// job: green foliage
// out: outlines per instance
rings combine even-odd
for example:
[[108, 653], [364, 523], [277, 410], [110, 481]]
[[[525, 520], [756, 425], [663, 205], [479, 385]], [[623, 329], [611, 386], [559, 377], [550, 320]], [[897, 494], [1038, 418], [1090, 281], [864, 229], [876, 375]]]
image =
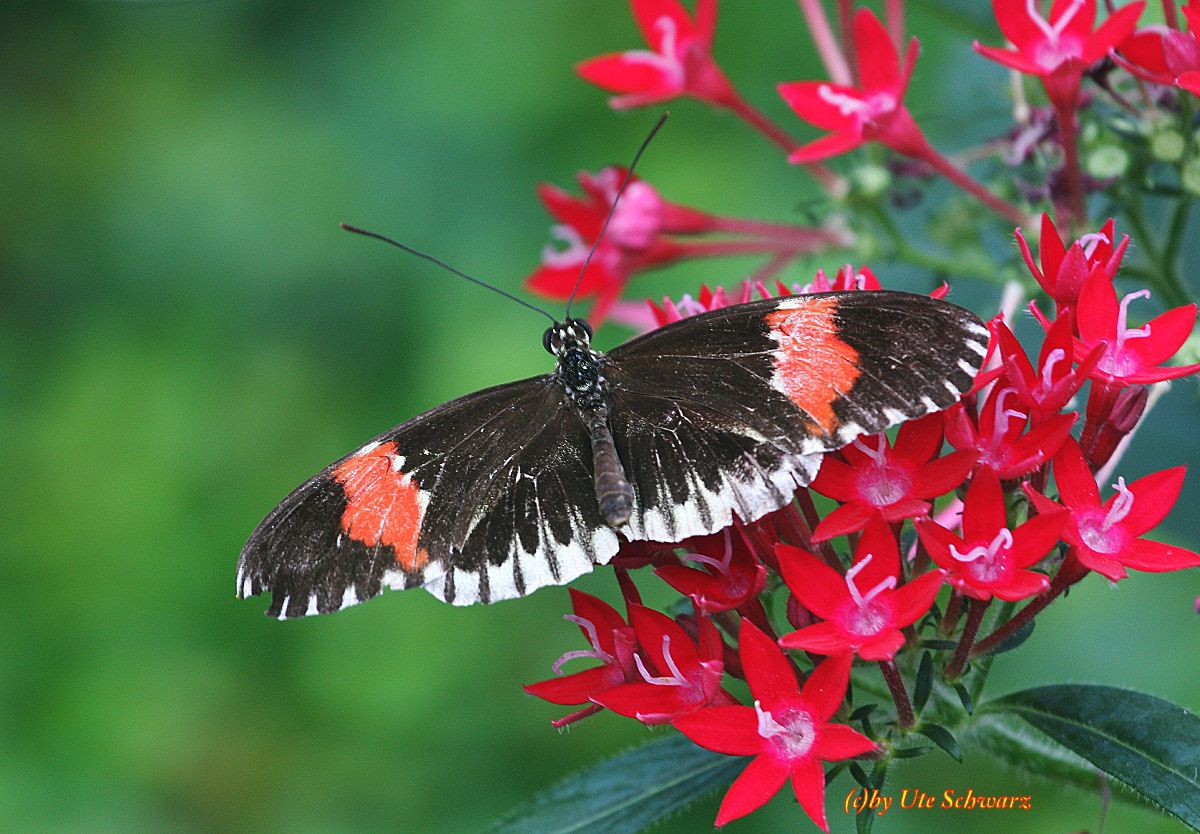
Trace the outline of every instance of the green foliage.
[[1176, 705], [1146, 694], [1107, 686], [1058, 684], [1012, 693], [983, 705], [981, 711], [1016, 715], [1195, 829], [1200, 831], [1200, 718]]

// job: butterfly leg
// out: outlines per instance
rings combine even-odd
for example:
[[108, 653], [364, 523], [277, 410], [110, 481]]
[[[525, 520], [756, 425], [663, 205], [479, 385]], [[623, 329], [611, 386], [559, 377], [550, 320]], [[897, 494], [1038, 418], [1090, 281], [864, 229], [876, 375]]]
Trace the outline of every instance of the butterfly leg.
[[609, 528], [620, 528], [628, 522], [633, 507], [633, 489], [627, 478], [617, 452], [607, 420], [607, 408], [602, 407], [585, 413], [585, 420], [589, 425], [593, 458], [595, 492], [600, 512]]

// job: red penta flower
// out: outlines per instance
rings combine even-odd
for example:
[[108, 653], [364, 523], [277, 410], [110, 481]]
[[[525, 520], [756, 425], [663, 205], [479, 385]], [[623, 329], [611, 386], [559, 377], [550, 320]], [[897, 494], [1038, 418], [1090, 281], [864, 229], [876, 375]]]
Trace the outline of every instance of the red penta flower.
[[739, 652], [755, 706], [710, 707], [673, 720], [674, 726], [698, 745], [723, 754], [755, 757], [729, 788], [718, 813], [716, 825], [721, 826], [761, 807], [790, 779], [799, 805], [822, 830], [828, 831], [824, 802], [825, 780], [821, 761], [836, 761], [862, 755], [876, 749], [872, 741], [848, 726], [828, 723], [842, 702], [848, 686], [852, 654], [837, 655], [816, 666], [801, 690], [793, 668], [777, 645], [745, 619], [741, 624]]
[[1020, 404], [1017, 388], [998, 383], [989, 394], [976, 421], [961, 403], [947, 409], [945, 427], [946, 438], [956, 449], [976, 451], [979, 468], [990, 469], [1002, 479], [1012, 479], [1026, 475], [1040, 467], [1054, 455], [1068, 434], [1077, 416], [1074, 412], [1053, 415], [1023, 434], [1029, 420], [1028, 409], [1014, 408]]
[[832, 132], [828, 135], [796, 150], [789, 156], [790, 163], [811, 162], [846, 152], [868, 141], [877, 141], [904, 155], [922, 156], [929, 144], [902, 101], [917, 57], [918, 47], [916, 38], [910, 40], [902, 67], [896, 48], [884, 27], [871, 11], [861, 8], [854, 17], [853, 29], [860, 87], [811, 81], [778, 84], [779, 94], [799, 117], [819, 128]]
[[1059, 310], [1074, 307], [1085, 280], [1091, 275], [1102, 274], [1111, 282], [1119, 268], [1129, 241], [1127, 234], [1116, 244], [1114, 221], [1110, 218], [1099, 232], [1085, 235], [1066, 248], [1050, 216], [1043, 212], [1039, 242], [1040, 269], [1033, 257], [1030, 248], [1019, 228], [1014, 233], [1028, 268], [1039, 284], [1055, 301]]
[[813, 555], [799, 548], [781, 544], [776, 549], [785, 583], [802, 605], [824, 621], [784, 635], [780, 640], [780, 646], [828, 655], [851, 651], [865, 660], [890, 660], [906, 641], [901, 629], [914, 623], [929, 610], [943, 582], [944, 573], [939, 570], [930, 571], [899, 587], [900, 563], [896, 539], [884, 521], [876, 520], [867, 524], [856, 549], [854, 563], [843, 576]]
[[[678, 254], [677, 245], [661, 235], [680, 222], [689, 222], [679, 217], [680, 210], [663, 200], [653, 187], [641, 180], [631, 179], [621, 197], [605, 235], [596, 248], [576, 292], [576, 298], [599, 297], [590, 317], [595, 324], [621, 292], [628, 279], [638, 271], [672, 260]], [[585, 196], [576, 197], [548, 183], [541, 184], [538, 189], [540, 199], [557, 222], [550, 234], [561, 245], [548, 244], [542, 252], [542, 264], [527, 280], [526, 285], [533, 291], [552, 298], [565, 299], [570, 296], [589, 253], [599, 236], [626, 173], [621, 167], [608, 167], [596, 174], [582, 172], [577, 176]]]
[[719, 286], [711, 290], [707, 285], [703, 285], [697, 298], [685, 293], [678, 302], [664, 296], [661, 307], [652, 300], [646, 302], [657, 326], [662, 327], [669, 323], [701, 313], [726, 307], [735, 304], [749, 302], [753, 297], [753, 288], [750, 281], [743, 281], [737, 293], [729, 292]]
[[1189, 32], [1183, 32], [1162, 26], [1152, 26], [1139, 29], [1121, 44], [1115, 58], [1126, 69], [1145, 80], [1168, 86], [1176, 86], [1200, 96], [1200, 42], [1197, 37], [1200, 32], [1200, 6], [1189, 4], [1181, 9], [1187, 21]]
[[753, 554], [742, 535], [732, 525], [721, 532], [708, 536], [691, 538], [681, 543], [682, 548], [690, 552], [683, 556], [683, 561], [697, 563], [701, 568], [695, 569], [681, 565], [664, 565], [655, 569], [655, 573], [678, 592], [692, 598], [699, 613], [710, 614], [739, 608], [762, 591], [766, 580], [766, 570]]
[[[600, 599], [574, 589], [569, 589], [574, 613], [564, 617], [578, 624], [589, 645], [588, 649], [565, 652], [552, 666], [556, 675], [562, 675], [562, 667], [567, 661], [585, 658], [599, 660], [602, 665], [569, 675], [565, 675], [525, 686], [525, 692], [553, 703], [566, 705], [585, 704], [604, 691], [639, 678], [635, 655], [637, 640], [634, 630], [628, 626], [617, 611]], [[553, 722], [557, 727], [596, 711], [600, 707], [592, 707]]]
[[1000, 320], [990, 325], [997, 338], [1005, 380], [1001, 385], [1011, 385], [1023, 407], [1028, 410], [1031, 423], [1036, 426], [1056, 417], [1080, 388], [1099, 359], [1102, 348], [1097, 346], [1075, 366], [1075, 341], [1073, 335], [1073, 316], [1068, 312], [1060, 315], [1046, 334], [1035, 369], [1011, 330]]
[[1096, 10], [1095, 0], [1053, 0], [1048, 17], [1042, 17], [1037, 0], [993, 0], [994, 13], [1001, 30], [1015, 49], [1003, 49], [975, 44], [975, 49], [985, 56], [1021, 72], [1040, 77], [1053, 104], [1058, 110], [1073, 109], [1077, 100], [1082, 74], [1087, 67], [1100, 59], [1132, 33], [1144, 6], [1142, 1], [1117, 9], [1098, 29], [1093, 30]]
[[838, 269], [831, 281], [823, 269], [818, 268], [812, 282], [804, 285], [794, 285], [790, 290], [780, 285], [780, 295], [785, 295], [790, 293], [805, 294], [835, 291], [869, 291], [881, 289], [881, 284], [871, 269], [865, 265], [857, 269], [847, 263]]
[[1200, 372], [1200, 363], [1186, 366], [1160, 366], [1177, 352], [1190, 335], [1197, 316], [1197, 305], [1191, 304], [1172, 309], [1154, 318], [1140, 329], [1127, 326], [1128, 308], [1134, 300], [1150, 297], [1150, 291], [1145, 289], [1125, 295], [1119, 302], [1112, 281], [1100, 274], [1093, 274], [1084, 284], [1080, 294], [1077, 315], [1081, 352], [1086, 352], [1098, 345], [1103, 345], [1103, 351], [1090, 376], [1102, 382], [1124, 385], [1149, 383], [1178, 378]]
[[591, 697], [594, 702], [615, 712], [648, 724], [660, 724], [706, 706], [722, 706], [735, 704], [736, 700], [722, 689], [724, 643], [712, 622], [703, 616], [697, 617], [698, 641], [694, 641], [680, 625], [666, 615], [640, 605], [630, 605], [629, 616], [641, 648], [633, 658], [639, 677], [633, 682], [613, 687]]
[[1114, 581], [1125, 578], [1127, 569], [1161, 573], [1200, 565], [1200, 555], [1187, 549], [1140, 538], [1161, 522], [1177, 500], [1184, 480], [1185, 467], [1181, 466], [1148, 475], [1129, 484], [1119, 477], [1114, 487], [1117, 492], [1102, 503], [1099, 489], [1078, 445], [1072, 440], [1065, 443], [1054, 459], [1053, 469], [1062, 504], [1054, 502], [1026, 485], [1025, 490], [1039, 512], [1044, 514], [1061, 512], [1064, 506], [1070, 515], [1062, 536], [1072, 547], [1071, 556], [1084, 566]]
[[961, 484], [975, 462], [975, 452], [956, 452], [941, 458], [934, 459], [942, 444], [943, 417], [939, 412], [901, 425], [893, 447], [884, 434], [858, 438], [841, 451], [844, 461], [828, 454], [811, 488], [821, 494], [843, 503], [823, 519], [813, 531], [813, 541], [820, 541], [862, 529], [872, 517], [879, 516], [890, 522], [928, 514], [931, 499], [946, 493]]
[[1018, 601], [1042, 592], [1049, 586], [1048, 576], [1027, 569], [1039, 561], [1054, 547], [1067, 520], [1066, 513], [1061, 511], [1039, 515], [1014, 529], [1008, 527], [1006, 503], [999, 479], [991, 470], [984, 468], [975, 474], [964, 501], [961, 537], [933, 521], [921, 520], [915, 523], [920, 539], [932, 559], [949, 573], [947, 581], [962, 594], [977, 599], [986, 600], [995, 597], [1008, 601]]
[[633, 15], [650, 50], [634, 50], [600, 56], [580, 63], [576, 68], [580, 76], [603, 89], [621, 94], [610, 99], [611, 106], [620, 109], [656, 104], [683, 95], [689, 95], [719, 106], [728, 106], [736, 100], [736, 93], [711, 56], [711, 46], [716, 22], [717, 0], [698, 0], [694, 20], [678, 0], [631, 0]]

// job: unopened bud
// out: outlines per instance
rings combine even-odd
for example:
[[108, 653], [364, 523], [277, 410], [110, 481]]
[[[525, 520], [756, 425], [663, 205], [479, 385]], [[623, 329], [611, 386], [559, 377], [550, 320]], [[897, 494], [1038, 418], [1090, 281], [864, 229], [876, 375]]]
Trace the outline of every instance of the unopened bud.
[[1118, 178], [1124, 175], [1128, 168], [1129, 156], [1125, 149], [1119, 146], [1106, 144], [1098, 147], [1088, 153], [1085, 164], [1086, 172], [1092, 178], [1102, 180]]
[[892, 177], [888, 169], [882, 166], [867, 164], [854, 170], [852, 177], [857, 190], [866, 197], [875, 198], [883, 195], [891, 185]]
[[1150, 141], [1150, 151], [1155, 158], [1165, 162], [1177, 162], [1182, 158], [1186, 145], [1183, 135], [1174, 130], [1163, 130], [1152, 135]]
[[1134, 429], [1145, 411], [1149, 394], [1149, 386], [1137, 385], [1122, 389], [1116, 396], [1111, 411], [1096, 433], [1094, 439], [1084, 451], [1093, 471], [1097, 470], [1109, 461], [1122, 439]]

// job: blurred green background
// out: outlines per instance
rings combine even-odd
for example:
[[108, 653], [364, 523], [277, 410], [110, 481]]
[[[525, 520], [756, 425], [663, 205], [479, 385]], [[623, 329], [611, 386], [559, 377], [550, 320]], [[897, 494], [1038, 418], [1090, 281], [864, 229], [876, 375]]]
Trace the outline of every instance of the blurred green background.
[[[559, 734], [547, 722], [563, 711], [524, 696], [519, 684], [548, 677], [550, 661], [578, 643], [562, 588], [491, 608], [453, 609], [422, 593], [395, 594], [331, 617], [279, 624], [262, 617], [263, 600], [234, 600], [234, 567], [240, 544], [273, 504], [310, 473], [385, 428], [461, 393], [548, 369], [538, 317], [337, 227], [344, 220], [385, 230], [511, 289], [535, 266], [549, 224], [532, 191], [539, 179], [569, 185], [576, 171], [628, 160], [655, 113], [617, 114], [570, 70], [576, 60], [639, 43], [625, 3], [612, 0], [485, 2], [133, 2], [9, 3], [0, 7], [0, 439], [5, 468], [0, 569], [0, 828], [16, 831], [475, 831], [556, 778], [651, 735], [632, 721], [601, 715]], [[996, 666], [991, 693], [1060, 680], [1134, 686], [1197, 710], [1195, 575], [1136, 576], [1115, 590], [1094, 576], [1044, 616], [1028, 645]], [[683, 101], [641, 170], [669, 199], [730, 215], [795, 221], [817, 195], [806, 175], [733, 120]], [[912, 100], [934, 139], [950, 151], [1005, 128], [1003, 73], [970, 53], [972, 36], [999, 41], [983, 14], [968, 20], [910, 3], [910, 28], [924, 39]], [[1100, 802], [974, 758], [965, 768], [933, 755], [898, 773], [894, 787], [1034, 793], [1035, 810], [1024, 815], [894, 812], [877, 831], [1068, 831], [1096, 828]], [[810, 137], [772, 93], [774, 82], [822, 75], [793, 1], [767, 0], [724, 8], [716, 53], [746, 95], [800, 136]], [[1196, 387], [1178, 384], [1138, 440], [1123, 470], [1130, 476], [1196, 458]], [[742, 279], [755, 261], [692, 263], [636, 284], [647, 295]], [[805, 830], [798, 809], [785, 795], [730, 831]], [[1197, 546], [1196, 479], [1159, 535]], [[1115, 809], [1108, 830], [1177, 831], [1181, 827], [1145, 810]], [[716, 798], [666, 825], [666, 830], [706, 830], [715, 814]], [[853, 830], [838, 808], [851, 784], [844, 776], [828, 792], [834, 831]], [[997, 288], [964, 282], [958, 296], [994, 308]], [[886, 284], [922, 289], [929, 276], [880, 268]], [[612, 599], [608, 572], [580, 585]], [[625, 334], [609, 326], [599, 340], [611, 346]], [[807, 281], [812, 264], [786, 276]]]

